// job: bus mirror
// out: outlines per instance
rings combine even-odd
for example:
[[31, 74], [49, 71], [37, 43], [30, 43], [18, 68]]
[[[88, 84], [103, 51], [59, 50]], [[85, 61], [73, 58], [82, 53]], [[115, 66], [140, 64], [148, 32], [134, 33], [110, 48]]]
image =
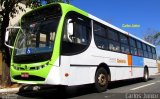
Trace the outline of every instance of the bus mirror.
[[10, 29], [20, 29], [20, 27], [18, 26], [9, 26], [11, 27], [7, 27], [5, 35], [5, 40], [4, 44], [8, 47], [12, 49], [14, 48], [14, 47], [7, 44], [9, 37]]
[[72, 19], [68, 19], [67, 24], [67, 36], [70, 42], [72, 42], [72, 38], [71, 37], [73, 34], [73, 24]]
[[7, 29], [5, 36], [5, 42], [8, 42], [9, 35], [9, 31]]
[[5, 40], [4, 44], [8, 47], [12, 49], [14, 48], [14, 47], [7, 44], [9, 36], [9, 31], [7, 27], [5, 35]]

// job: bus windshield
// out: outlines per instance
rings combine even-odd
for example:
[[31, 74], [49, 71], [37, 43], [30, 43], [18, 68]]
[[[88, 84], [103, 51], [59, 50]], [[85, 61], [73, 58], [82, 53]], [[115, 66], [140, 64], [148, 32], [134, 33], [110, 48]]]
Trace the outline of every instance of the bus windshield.
[[[48, 11], [45, 7], [45, 11], [48, 13], [45, 15], [44, 11], [39, 11], [35, 13], [31, 16], [32, 13], [28, 15], [26, 15], [23, 19], [22, 17], [21, 29], [19, 30], [19, 34], [16, 41], [15, 47], [13, 60], [17, 63], [33, 62], [37, 62], [49, 60], [51, 58], [52, 52], [54, 45], [54, 43], [56, 32], [58, 25], [60, 17], [59, 14], [57, 15], [54, 14], [54, 10], [52, 9], [48, 9]], [[53, 11], [51, 11], [49, 10], [53, 10]], [[44, 12], [43, 13], [43, 14], [40, 13]], [[51, 15], [52, 13], [53, 15]], [[48, 14], [49, 13], [51, 14]], [[30, 17], [32, 18], [29, 18]]]

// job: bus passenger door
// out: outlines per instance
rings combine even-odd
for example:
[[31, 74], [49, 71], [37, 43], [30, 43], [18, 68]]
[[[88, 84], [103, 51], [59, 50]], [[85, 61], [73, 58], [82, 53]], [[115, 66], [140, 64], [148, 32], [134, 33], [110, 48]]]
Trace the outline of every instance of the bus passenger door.
[[90, 20], [86, 17], [82, 15], [75, 12], [69, 12], [66, 16], [65, 22], [64, 25], [63, 32], [61, 48], [61, 67], [65, 68], [65, 72], [67, 70], [69, 73], [69, 85], [77, 85], [82, 84], [84, 83], [87, 76], [83, 76], [78, 73], [82, 73], [85, 75], [89, 74], [88, 73], [88, 69], [91, 69], [81, 66], [83, 64], [87, 65], [86, 64], [88, 63], [84, 62], [87, 60], [84, 58], [84, 55], [88, 55], [85, 53], [91, 41], [91, 24]]

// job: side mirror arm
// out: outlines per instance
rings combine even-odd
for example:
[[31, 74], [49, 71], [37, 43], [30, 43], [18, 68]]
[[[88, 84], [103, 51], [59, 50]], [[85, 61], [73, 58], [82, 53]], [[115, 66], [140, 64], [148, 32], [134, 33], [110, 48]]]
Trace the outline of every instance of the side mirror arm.
[[73, 41], [71, 36], [73, 35], [73, 24], [72, 19], [68, 19], [67, 24], [67, 37], [70, 42], [74, 42]]
[[9, 36], [9, 30], [7, 30], [13, 28], [20, 29], [20, 27], [18, 26], [13, 26], [15, 27], [11, 26], [6, 28], [5, 39], [5, 43], [4, 41], [5, 46], [10, 47], [8, 48], [14, 49], [14, 47], [7, 44]]

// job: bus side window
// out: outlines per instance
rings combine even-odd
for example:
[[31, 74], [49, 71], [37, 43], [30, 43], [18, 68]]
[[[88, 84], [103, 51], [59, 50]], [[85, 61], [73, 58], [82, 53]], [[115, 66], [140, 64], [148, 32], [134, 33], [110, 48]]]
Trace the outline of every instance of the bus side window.
[[109, 50], [113, 51], [120, 52], [120, 47], [119, 36], [119, 32], [116, 31], [110, 28], [109, 27], [107, 33], [108, 31], [107, 35], [108, 33], [109, 45]]
[[143, 56], [142, 44], [143, 43], [137, 40], [136, 43], [137, 43], [138, 55], [139, 56]]
[[131, 53], [130, 52], [129, 47], [128, 40], [127, 36], [121, 33], [120, 34], [121, 49], [121, 52], [127, 54]]
[[153, 59], [151, 58], [153, 58], [151, 50], [151, 48], [148, 44], [147, 47], [149, 58]]
[[136, 40], [132, 38], [129, 39], [130, 44], [130, 48], [132, 56], [133, 55], [138, 55], [138, 53], [136, 45]]
[[[75, 12], [69, 12], [66, 18], [66, 19], [63, 30], [63, 37], [61, 51], [62, 54], [75, 54], [79, 53], [83, 51], [89, 46], [91, 38], [91, 29], [90, 24], [91, 26], [90, 19], [87, 18]], [[68, 35], [66, 31], [67, 31], [67, 21], [68, 19], [72, 20], [73, 26], [73, 34], [68, 37], [67, 37]]]
[[94, 21], [93, 28], [95, 42], [96, 46], [101, 49], [107, 50], [108, 48], [108, 42], [107, 37], [106, 39], [107, 33], [105, 27], [101, 24], [97, 22]]
[[157, 58], [156, 53], [156, 51], [154, 47], [151, 48], [152, 52], [153, 59], [156, 59]]
[[115, 51], [119, 52], [120, 50], [120, 44], [114, 41], [110, 41], [109, 44], [109, 48], [111, 51]]
[[147, 47], [146, 44], [143, 43], [142, 45], [144, 54], [144, 57], [147, 58], [149, 57], [149, 55], [147, 51]]
[[88, 40], [89, 36], [88, 38], [89, 35], [87, 34], [89, 31], [86, 26], [80, 23], [76, 23], [74, 24], [75, 26], [73, 38], [73, 42], [79, 44], [83, 45], [87, 45], [89, 41]]

